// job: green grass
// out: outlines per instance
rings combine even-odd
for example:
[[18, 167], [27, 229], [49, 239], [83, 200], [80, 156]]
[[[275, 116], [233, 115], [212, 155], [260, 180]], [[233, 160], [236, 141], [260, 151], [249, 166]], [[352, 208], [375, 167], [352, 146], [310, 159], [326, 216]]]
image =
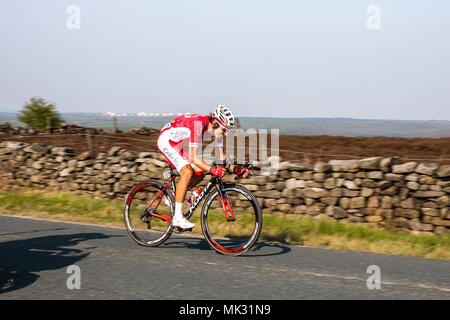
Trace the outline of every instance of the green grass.
[[[384, 230], [362, 225], [317, 220], [312, 218], [292, 215], [267, 214], [263, 214], [263, 231], [259, 240], [307, 246], [347, 250], [374, 252], [450, 260], [450, 235], [414, 235], [404, 232], [397, 232]], [[75, 194], [63, 192], [54, 192], [43, 190], [23, 190], [19, 192], [0, 191], [0, 213], [14, 215], [40, 217], [39, 218], [92, 223], [103, 225], [124, 226], [123, 219], [123, 201], [115, 200], [95, 199], [89, 196]], [[201, 234], [199, 208], [191, 220], [198, 225], [194, 228], [193, 233]], [[225, 229], [219, 231], [225, 234], [230, 230]], [[216, 219], [211, 223], [217, 223]], [[238, 231], [235, 226], [234, 232]]]
[[264, 215], [264, 221], [265, 227], [270, 226], [263, 235], [263, 239], [276, 239], [283, 242], [297, 244], [304, 244], [333, 247], [342, 249], [371, 251], [441, 258], [446, 259], [450, 259], [450, 235], [436, 236], [438, 235], [415, 235], [405, 232], [397, 232], [384, 230], [371, 227], [364, 225], [359, 225], [347, 223], [321, 221], [309, 218], [290, 216], [284, 216]]
[[94, 199], [90, 197], [63, 192], [56, 192], [28, 190], [17, 192], [8, 192], [0, 191], [0, 205], [1, 213], [8, 214], [43, 217], [48, 218], [62, 219], [70, 221], [74, 221], [100, 223], [105, 223], [109, 225], [117, 225], [117, 223], [123, 223], [122, 217], [123, 203], [119, 201], [110, 201], [102, 199]]

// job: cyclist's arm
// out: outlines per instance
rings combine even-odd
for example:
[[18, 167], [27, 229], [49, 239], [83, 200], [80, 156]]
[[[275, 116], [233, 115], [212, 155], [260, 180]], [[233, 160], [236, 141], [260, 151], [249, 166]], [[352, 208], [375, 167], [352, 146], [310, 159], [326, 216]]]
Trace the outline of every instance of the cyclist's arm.
[[[227, 157], [223, 150], [223, 146], [215, 146], [219, 148], [220, 161], [221, 160], [225, 160]], [[234, 173], [235, 173], [235, 169], [238, 167], [234, 164], [230, 164], [229, 167], [229, 172]], [[249, 176], [249, 172], [248, 171], [241, 176], [243, 178], [247, 178]]]
[[227, 156], [224, 151], [223, 148], [223, 144], [216, 144], [216, 147], [218, 150], [220, 160], [225, 160]]
[[205, 171], [210, 171], [212, 167], [212, 166], [209, 165], [204, 161], [197, 155], [197, 146], [193, 145], [190, 145], [189, 148], [189, 162], [195, 165], [201, 169]]
[[[198, 146], [196, 137], [192, 137], [189, 146], [189, 161], [201, 169], [205, 171], [210, 171], [212, 167], [200, 158], [197, 154]], [[226, 155], [223, 150], [223, 136], [219, 136], [214, 138], [215, 146], [219, 149], [218, 151], [220, 159], [220, 160], [224, 160], [226, 159]]]
[[[227, 157], [223, 149], [223, 135], [219, 135], [215, 137], [215, 145], [217, 150], [218, 148], [218, 152], [220, 160], [225, 160]], [[234, 170], [236, 167], [236, 165], [234, 164], [230, 164], [229, 168], [230, 172], [234, 172]]]
[[223, 136], [221, 135], [217, 135], [219, 136], [215, 136], [214, 142], [216, 149], [218, 152], [220, 160], [225, 160], [226, 158], [226, 154], [224, 153], [223, 146]]

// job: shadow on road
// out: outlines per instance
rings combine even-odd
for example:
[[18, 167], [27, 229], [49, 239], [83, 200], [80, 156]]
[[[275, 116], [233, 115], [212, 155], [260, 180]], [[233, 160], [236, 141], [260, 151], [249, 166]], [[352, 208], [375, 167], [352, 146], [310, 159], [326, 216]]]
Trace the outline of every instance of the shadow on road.
[[[275, 243], [258, 242], [254, 246], [250, 251], [239, 257], [252, 257], [271, 256], [285, 254], [291, 251], [291, 248], [288, 247], [281, 244]], [[209, 245], [205, 239], [199, 238], [178, 237], [168, 241], [162, 245], [163, 247], [184, 248], [188, 249], [209, 250], [212, 252], [215, 252]]]
[[6, 233], [0, 233], [0, 237], [4, 236], [15, 235], [31, 233], [37, 233], [53, 231], [59, 231], [68, 229], [66, 228], [53, 228], [51, 229], [39, 229], [27, 231], [18, 232]]
[[15, 240], [0, 243], [0, 294], [20, 289], [25, 287], [35, 282], [39, 275], [35, 274], [42, 271], [60, 269], [73, 264], [87, 257], [90, 253], [78, 249], [70, 248], [64, 248], [76, 245], [81, 242], [96, 239], [103, 239], [111, 237], [100, 233], [78, 233], [80, 234], [57, 235], [38, 237], [22, 240]]
[[243, 257], [254, 257], [269, 256], [280, 255], [285, 254], [291, 251], [291, 248], [282, 244], [274, 243], [258, 242], [248, 253], [242, 256]]

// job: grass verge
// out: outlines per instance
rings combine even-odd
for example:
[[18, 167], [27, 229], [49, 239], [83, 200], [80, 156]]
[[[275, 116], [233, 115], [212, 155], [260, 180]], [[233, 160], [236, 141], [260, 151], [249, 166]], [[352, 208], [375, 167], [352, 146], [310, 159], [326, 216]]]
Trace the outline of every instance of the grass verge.
[[[276, 215], [264, 214], [263, 223], [263, 231], [259, 240], [307, 246], [345, 250], [373, 252], [450, 260], [450, 235], [413, 235], [408, 233], [388, 231], [374, 228], [367, 226], [336, 222], [320, 221], [312, 218], [289, 215]], [[11, 215], [27, 216], [66, 221], [71, 221], [123, 227], [123, 201], [116, 200], [94, 199], [92, 197], [64, 192], [55, 192], [43, 190], [23, 190], [19, 192], [0, 191], [0, 213]], [[198, 225], [194, 228], [193, 233], [201, 234], [199, 211], [190, 219]]]

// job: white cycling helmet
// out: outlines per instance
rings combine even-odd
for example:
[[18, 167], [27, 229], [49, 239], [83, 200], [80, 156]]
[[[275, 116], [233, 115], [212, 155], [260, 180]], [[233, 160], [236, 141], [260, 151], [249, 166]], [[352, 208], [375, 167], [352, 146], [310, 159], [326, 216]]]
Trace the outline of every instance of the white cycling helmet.
[[215, 109], [210, 115], [213, 119], [217, 120], [217, 121], [222, 128], [227, 129], [231, 129], [235, 128], [235, 119], [232, 113], [229, 109], [222, 105], [217, 106]]

